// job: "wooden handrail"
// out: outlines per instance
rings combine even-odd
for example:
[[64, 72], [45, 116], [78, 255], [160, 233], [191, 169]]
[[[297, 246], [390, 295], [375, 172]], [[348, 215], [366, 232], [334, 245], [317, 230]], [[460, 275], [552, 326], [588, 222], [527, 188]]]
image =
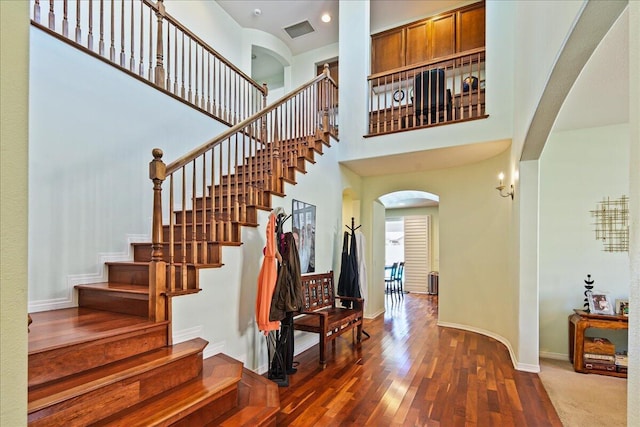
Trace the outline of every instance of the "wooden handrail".
[[404, 66], [378, 73], [368, 76], [368, 80], [371, 80], [389, 75], [420, 68], [427, 68], [452, 60], [460, 59], [481, 53], [485, 53], [486, 47], [467, 50], [463, 52], [435, 58], [430, 60], [412, 64], [408, 66]]

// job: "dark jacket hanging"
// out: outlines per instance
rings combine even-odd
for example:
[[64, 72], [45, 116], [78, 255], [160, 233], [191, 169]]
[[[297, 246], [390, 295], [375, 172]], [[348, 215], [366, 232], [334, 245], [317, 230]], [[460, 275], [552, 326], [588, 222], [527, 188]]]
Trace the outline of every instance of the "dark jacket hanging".
[[349, 255], [348, 256], [349, 234], [346, 232], [344, 232], [343, 243], [343, 247], [341, 257], [341, 265], [338, 283], [338, 295], [346, 296], [347, 283], [351, 280], [350, 278], [352, 273], [348, 259]]
[[[348, 297], [361, 297], [358, 281], [358, 268], [355, 235], [345, 232], [344, 235], [341, 267], [338, 285], [338, 295]], [[347, 301], [343, 301], [342, 304], [345, 307], [351, 307], [351, 302]], [[349, 240], [351, 240], [351, 248], [349, 248]]]
[[283, 233], [280, 243], [280, 253], [282, 257], [282, 264], [279, 270], [276, 285], [271, 303], [269, 319], [272, 321], [284, 319], [287, 312], [297, 312], [301, 310], [303, 301], [300, 262], [298, 252], [292, 232]]

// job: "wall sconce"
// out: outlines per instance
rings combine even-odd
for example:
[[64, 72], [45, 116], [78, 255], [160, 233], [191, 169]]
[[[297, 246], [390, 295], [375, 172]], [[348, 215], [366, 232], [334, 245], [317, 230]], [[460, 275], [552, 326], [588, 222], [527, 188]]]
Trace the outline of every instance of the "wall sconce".
[[506, 187], [503, 183], [504, 175], [505, 174], [501, 172], [498, 177], [499, 179], [499, 186], [495, 188], [499, 191], [499, 194], [503, 197], [509, 197], [509, 195], [513, 201], [514, 195], [514, 186], [510, 184], [510, 191], [505, 194], [502, 192], [504, 191]]

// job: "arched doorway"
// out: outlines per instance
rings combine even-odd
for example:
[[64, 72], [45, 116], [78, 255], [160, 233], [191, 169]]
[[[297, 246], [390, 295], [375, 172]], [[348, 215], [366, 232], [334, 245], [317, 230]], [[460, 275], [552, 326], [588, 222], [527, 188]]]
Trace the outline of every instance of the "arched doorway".
[[410, 292], [429, 293], [429, 275], [437, 272], [439, 263], [438, 227], [439, 221], [439, 196], [424, 191], [404, 190], [386, 194], [378, 198], [385, 207], [385, 270], [389, 275], [393, 265], [403, 263], [402, 276], [397, 279], [401, 281], [403, 292]]

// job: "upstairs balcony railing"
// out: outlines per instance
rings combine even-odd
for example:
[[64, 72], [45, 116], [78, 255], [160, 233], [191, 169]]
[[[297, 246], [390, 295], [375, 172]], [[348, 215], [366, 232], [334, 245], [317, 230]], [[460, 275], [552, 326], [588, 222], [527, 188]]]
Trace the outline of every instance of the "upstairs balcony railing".
[[485, 48], [480, 48], [441, 58], [436, 60], [373, 75], [368, 78], [369, 88], [369, 117], [368, 136], [376, 135], [488, 117], [485, 110]]
[[32, 24], [62, 40], [152, 85], [170, 95], [230, 125], [238, 123], [260, 110], [264, 105], [267, 89], [254, 81], [165, 11], [163, 0], [154, 1], [146, 0], [32, 0]]

